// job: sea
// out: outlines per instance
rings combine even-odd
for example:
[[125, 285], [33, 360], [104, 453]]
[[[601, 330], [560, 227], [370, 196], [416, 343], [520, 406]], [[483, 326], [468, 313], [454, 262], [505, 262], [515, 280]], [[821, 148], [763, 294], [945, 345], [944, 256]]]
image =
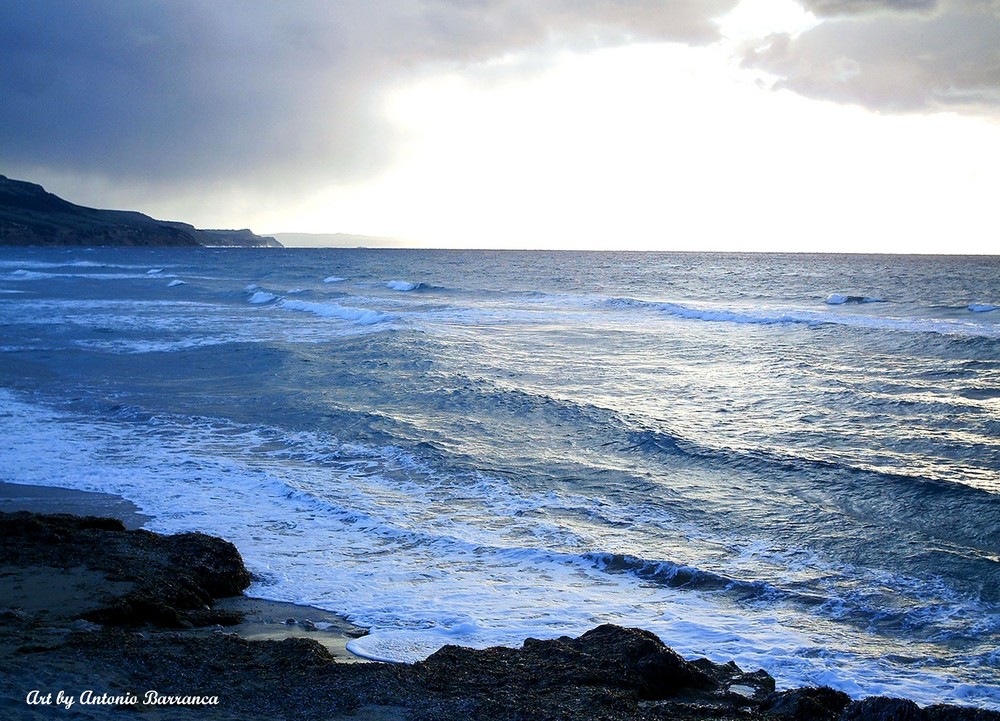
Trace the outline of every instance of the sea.
[[445, 644], [485, 647], [577, 634], [604, 622], [650, 629], [681, 654], [768, 670], [781, 688], [824, 683], [858, 697], [874, 694], [1000, 708], [1000, 257], [333, 249], [4, 248], [0, 250], [0, 481], [117, 493], [140, 506], [156, 532], [205, 531], [235, 542], [256, 577], [249, 594], [337, 611], [371, 632], [349, 644], [354, 654], [405, 663], [424, 658]]

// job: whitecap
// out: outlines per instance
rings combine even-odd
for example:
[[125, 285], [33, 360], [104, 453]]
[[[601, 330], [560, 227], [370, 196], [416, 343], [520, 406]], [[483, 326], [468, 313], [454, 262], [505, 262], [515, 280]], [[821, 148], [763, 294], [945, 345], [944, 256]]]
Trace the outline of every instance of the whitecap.
[[[629, 298], [611, 298], [605, 302], [609, 307], [651, 311], [689, 320], [759, 325], [794, 324], [813, 326], [828, 324], [893, 331], [966, 336], [993, 337], [1000, 335], [1000, 329], [990, 325], [950, 319], [940, 319], [921, 317], [893, 317], [845, 314], [789, 308], [768, 310], [748, 309], [743, 310], [687, 306], [676, 303], [646, 301]], [[880, 302], [873, 300], [866, 302]]]
[[307, 312], [322, 317], [341, 319], [362, 325], [371, 325], [389, 320], [393, 317], [388, 314], [375, 311], [344, 306], [334, 303], [322, 303], [283, 299], [280, 303], [283, 308], [295, 311]]
[[135, 270], [139, 270], [148, 267], [135, 265], [108, 263], [83, 260], [64, 262], [54, 262], [23, 260], [0, 260], [0, 268], [26, 268], [43, 269], [76, 268], [114, 268]]
[[25, 269], [18, 269], [9, 274], [10, 278], [21, 280], [39, 280], [52, 279], [60, 277], [58, 274], [34, 271], [30, 271]]
[[277, 299], [276, 295], [264, 291], [258, 290], [249, 298], [248, 302], [254, 304], [263, 304], [268, 303]]
[[153, 277], [147, 274], [119, 273], [60, 273], [33, 271], [21, 268], [2, 277], [6, 280], [27, 281], [61, 279], [108, 280], [120, 280], [145, 279]]

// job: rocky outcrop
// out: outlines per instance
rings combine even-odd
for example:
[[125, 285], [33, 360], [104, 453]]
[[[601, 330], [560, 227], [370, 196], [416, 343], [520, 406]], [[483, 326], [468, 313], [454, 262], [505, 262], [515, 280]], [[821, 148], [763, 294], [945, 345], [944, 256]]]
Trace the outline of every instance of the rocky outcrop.
[[199, 230], [188, 224], [154, 219], [139, 212], [95, 209], [76, 205], [48, 192], [40, 185], [0, 176], [0, 245], [35, 246], [183, 246], [282, 247], [274, 238], [258, 236], [247, 230]]
[[251, 577], [235, 547], [227, 541], [198, 533], [163, 536], [142, 530], [128, 531], [118, 519], [54, 515], [42, 515], [20, 512], [0, 515], [0, 564], [18, 566], [45, 566], [65, 569], [79, 567], [103, 573], [108, 580], [126, 583], [129, 589], [79, 614], [83, 619], [104, 624], [137, 626], [147, 624], [163, 627], [181, 628], [214, 623], [231, 623], [239, 620], [228, 614], [212, 613], [212, 599], [237, 595], [250, 584]]
[[42, 609], [0, 608], [0, 718], [36, 718], [25, 705], [25, 694], [42, 684], [71, 693], [139, 690], [113, 706], [87, 709], [89, 719], [147, 718], [158, 709], [144, 701], [146, 689], [178, 698], [213, 699], [209, 706], [192, 702], [160, 718], [225, 720], [240, 719], [361, 719], [455, 721], [1000, 721], [1000, 712], [942, 705], [923, 708], [908, 700], [877, 697], [855, 700], [831, 688], [806, 688], [775, 692], [775, 680], [764, 671], [743, 671], [736, 664], [684, 659], [649, 631], [604, 625], [575, 638], [527, 639], [521, 648], [469, 649], [449, 645], [417, 664], [338, 663], [320, 643], [303, 637], [251, 642], [216, 627], [215, 632], [161, 629], [219, 622], [208, 607], [216, 597], [239, 593], [251, 580], [234, 546], [198, 532], [162, 537], [145, 531], [128, 531], [115, 519], [22, 513], [0, 515], [0, 580], [13, 579], [12, 569], [63, 569], [52, 578], [65, 586], [78, 566], [111, 578], [114, 594], [97, 605], [58, 627], [59, 617]]
[[793, 689], [770, 695], [760, 704], [760, 709], [766, 716], [784, 721], [837, 721], [851, 700], [847, 694], [827, 687]]

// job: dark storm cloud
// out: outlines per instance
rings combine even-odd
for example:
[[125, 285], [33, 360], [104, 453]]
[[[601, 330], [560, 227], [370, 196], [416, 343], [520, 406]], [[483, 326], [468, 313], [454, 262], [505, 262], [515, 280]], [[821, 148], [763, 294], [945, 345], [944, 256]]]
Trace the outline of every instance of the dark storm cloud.
[[803, 0], [802, 4], [808, 10], [820, 16], [849, 15], [865, 14], [877, 11], [897, 11], [932, 10], [938, 6], [938, 0]]
[[[747, 63], [779, 75], [781, 86], [812, 97], [859, 104], [884, 111], [922, 111], [954, 109], [994, 116], [1000, 115], [1000, 3], [989, 0], [943, 0], [937, 3], [907, 2], [849, 2], [845, 0], [815, 0], [810, 3], [816, 10], [838, 14], [795, 38], [784, 35], [775, 36], [748, 54]], [[850, 7], [856, 12], [843, 14]]]
[[639, 39], [660, 39], [696, 43], [712, 42], [718, 32], [712, 20], [730, 10], [738, 0], [554, 0], [362, 0], [234, 1], [34, 0], [28, 3], [6, 3], [0, 37], [0, 165], [100, 176], [110, 180], [169, 184], [245, 178], [281, 186], [294, 176], [307, 183], [315, 175], [346, 180], [377, 168], [392, 154], [393, 134], [379, 119], [377, 99], [387, 84], [432, 66], [470, 63], [528, 48], [549, 46], [595, 47]]

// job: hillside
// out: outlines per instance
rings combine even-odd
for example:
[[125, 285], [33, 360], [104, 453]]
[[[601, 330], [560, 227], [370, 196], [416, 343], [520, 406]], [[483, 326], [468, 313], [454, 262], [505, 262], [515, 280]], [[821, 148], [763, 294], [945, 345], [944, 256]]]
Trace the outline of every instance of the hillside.
[[255, 235], [250, 230], [200, 230], [186, 223], [158, 220], [138, 212], [97, 209], [76, 205], [48, 192], [40, 185], [8, 178], [0, 174], [0, 245], [35, 246], [183, 246], [282, 247], [274, 238]]

